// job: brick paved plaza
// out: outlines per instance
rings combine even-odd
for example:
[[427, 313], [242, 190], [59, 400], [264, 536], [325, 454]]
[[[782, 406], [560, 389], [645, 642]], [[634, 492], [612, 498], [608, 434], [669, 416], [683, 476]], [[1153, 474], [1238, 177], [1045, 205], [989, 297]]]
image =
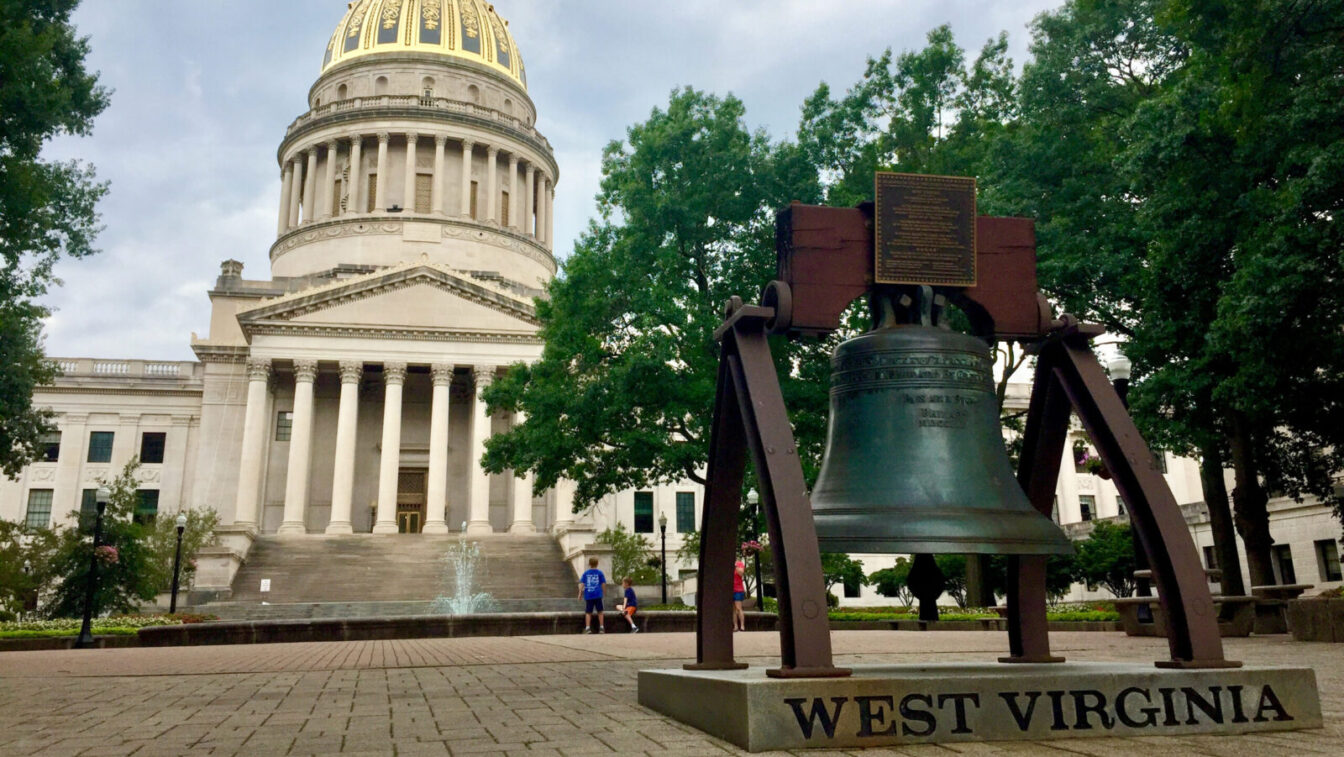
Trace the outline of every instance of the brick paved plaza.
[[[323, 754], [438, 755], [741, 754], [740, 750], [636, 705], [636, 670], [678, 665], [694, 656], [693, 634], [619, 635], [289, 644], [247, 646], [0, 653], [0, 754], [7, 755], [319, 755]], [[1316, 669], [1326, 727], [1317, 731], [1232, 737], [1128, 738], [908, 747], [897, 750], [867, 750], [862, 754], [949, 754], [1226, 755], [1230, 757], [1344, 753], [1344, 647], [1293, 642], [1284, 636], [1228, 640], [1228, 656], [1251, 663], [1309, 665]], [[1007, 647], [1004, 634], [985, 632], [849, 632], [834, 633], [838, 663], [992, 660]], [[1163, 656], [1166, 642], [1107, 633], [1060, 633], [1052, 635], [1055, 650], [1075, 660], [1153, 660]], [[778, 636], [770, 632], [737, 635], [740, 657], [762, 667], [776, 662]]]

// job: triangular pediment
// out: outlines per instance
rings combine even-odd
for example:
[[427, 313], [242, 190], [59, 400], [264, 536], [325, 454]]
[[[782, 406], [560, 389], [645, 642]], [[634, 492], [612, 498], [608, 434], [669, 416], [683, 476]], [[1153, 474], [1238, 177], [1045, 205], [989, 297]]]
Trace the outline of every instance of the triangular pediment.
[[239, 312], [238, 321], [247, 335], [258, 333], [343, 331], [388, 333], [402, 331], [428, 335], [470, 334], [530, 337], [537, 332], [534, 307], [528, 300], [496, 284], [470, 278], [467, 274], [432, 264], [421, 264], [388, 269], [298, 292], [264, 302]]

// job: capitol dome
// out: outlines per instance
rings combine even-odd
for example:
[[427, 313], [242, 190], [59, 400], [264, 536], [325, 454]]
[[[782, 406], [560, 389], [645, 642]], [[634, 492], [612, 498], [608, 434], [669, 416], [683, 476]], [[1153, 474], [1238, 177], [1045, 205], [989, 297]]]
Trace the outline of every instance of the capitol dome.
[[336, 29], [327, 48], [322, 68], [324, 73], [344, 61], [371, 56], [409, 52], [435, 54], [478, 63], [511, 79], [526, 91], [526, 73], [506, 21], [499, 16], [493, 5], [479, 0], [354, 0]]

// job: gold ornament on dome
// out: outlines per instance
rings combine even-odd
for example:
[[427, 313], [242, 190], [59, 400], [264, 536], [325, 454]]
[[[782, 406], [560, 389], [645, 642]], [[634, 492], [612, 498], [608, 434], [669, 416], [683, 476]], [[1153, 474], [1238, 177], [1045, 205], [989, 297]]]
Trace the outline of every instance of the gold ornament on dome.
[[436, 30], [441, 22], [442, 6], [441, 7], [442, 0], [423, 0], [422, 15], [425, 30]]
[[505, 27], [498, 15], [491, 9], [490, 14], [491, 21], [494, 29], [498, 48], [500, 53], [507, 54], [511, 52]]
[[357, 37], [360, 33], [360, 29], [368, 10], [368, 6], [371, 0], [361, 0], [359, 6], [353, 11], [349, 25], [347, 27], [347, 38]]
[[392, 29], [396, 27], [401, 14], [402, 7], [404, 0], [385, 0], [382, 10], [382, 24], [384, 29]]
[[476, 10], [472, 0], [464, 0], [462, 3], [462, 24], [466, 36], [473, 38], [479, 37], [480, 25]]

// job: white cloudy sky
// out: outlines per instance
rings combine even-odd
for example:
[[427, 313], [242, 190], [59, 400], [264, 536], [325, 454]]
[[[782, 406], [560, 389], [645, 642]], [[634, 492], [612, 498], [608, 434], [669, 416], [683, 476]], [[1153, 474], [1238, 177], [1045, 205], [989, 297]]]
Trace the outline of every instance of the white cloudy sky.
[[[225, 258], [244, 260], [247, 278], [267, 278], [267, 251], [274, 235], [279, 189], [276, 149], [288, 123], [302, 112], [332, 29], [347, 7], [344, 0], [84, 0], [75, 22], [92, 40], [91, 64], [114, 92], [110, 107], [97, 121], [92, 138], [58, 140], [48, 154], [90, 160], [112, 188], [101, 206], [105, 228], [99, 239], [100, 256], [58, 267], [64, 285], [48, 299], [55, 311], [48, 325], [47, 354], [65, 357], [192, 359], [188, 333], [208, 331], [209, 304], [205, 295]], [[858, 79], [869, 54], [921, 47], [928, 29], [950, 22], [960, 44], [972, 53], [998, 31], [1007, 31], [1017, 63], [1025, 59], [1030, 19], [1062, 0], [680, 0], [674, 3], [627, 0], [496, 0], [527, 62], [531, 94], [539, 110], [538, 126], [554, 146], [561, 171], [556, 200], [556, 251], [563, 257], [591, 215], [602, 148], [683, 84], [722, 94], [730, 92], [745, 100], [749, 122], [780, 138], [793, 135], [802, 99], [824, 80], [841, 91]]]

